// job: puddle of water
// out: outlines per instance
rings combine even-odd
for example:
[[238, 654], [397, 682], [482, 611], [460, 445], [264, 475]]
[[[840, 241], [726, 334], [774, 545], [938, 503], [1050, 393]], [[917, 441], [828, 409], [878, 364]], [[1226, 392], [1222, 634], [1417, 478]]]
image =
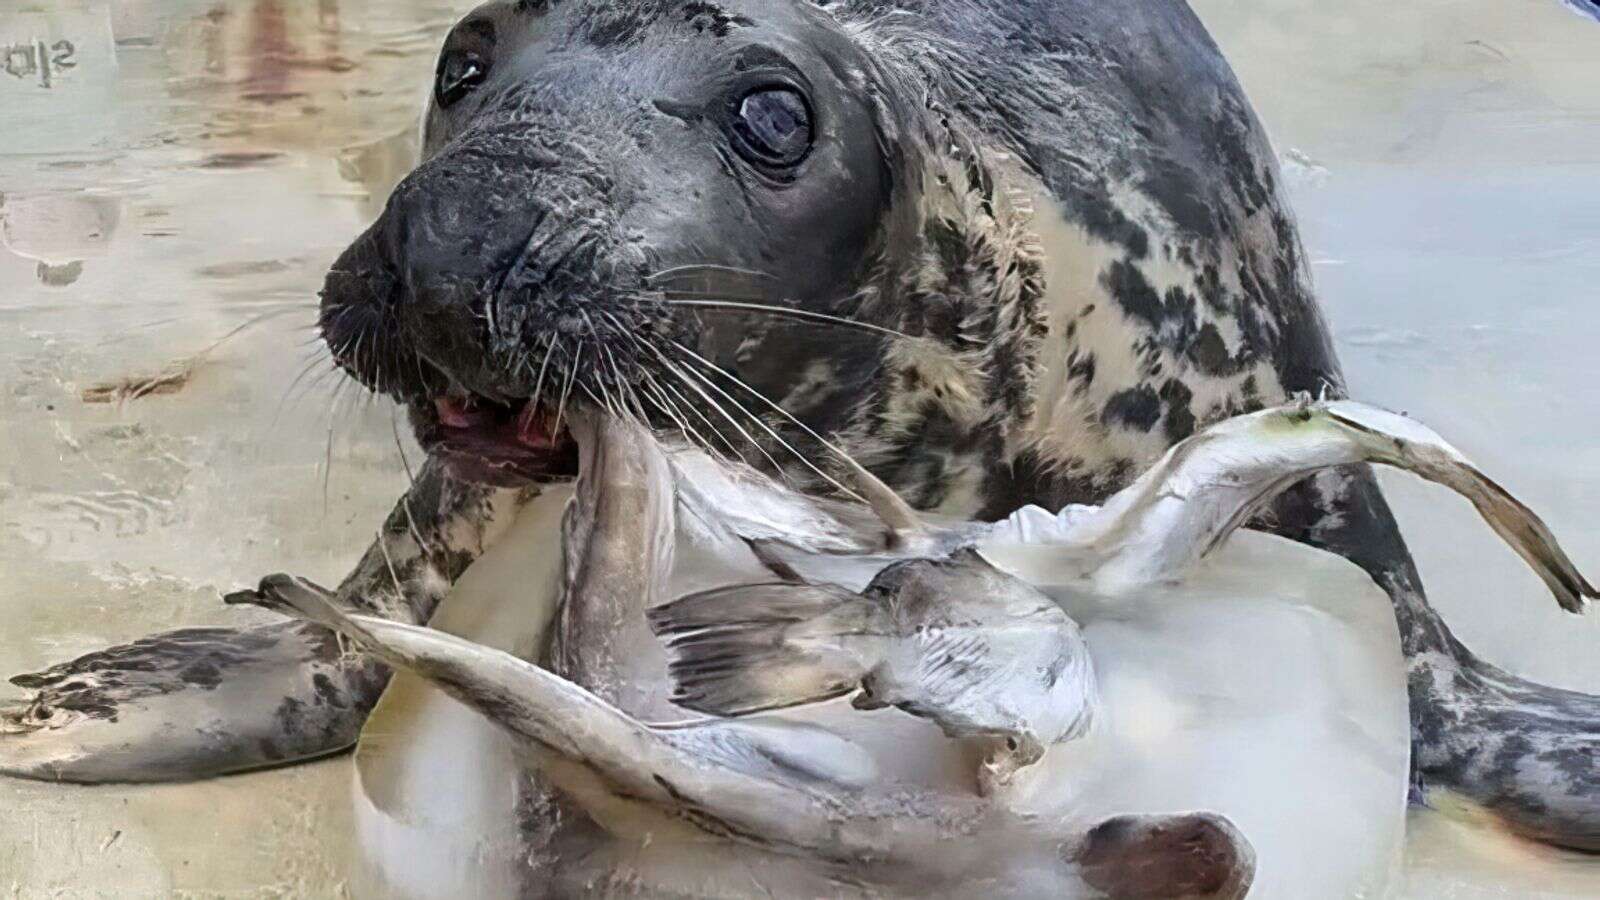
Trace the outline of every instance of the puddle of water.
[[[408, 164], [437, 41], [467, 0], [20, 0], [0, 16], [0, 484], [0, 670], [21, 672], [107, 643], [181, 625], [238, 621], [214, 595], [280, 569], [330, 581], [340, 576], [405, 480], [389, 406], [336, 388], [306, 328], [324, 268], [375, 213]], [[1600, 327], [1600, 92], [1600, 27], [1572, 15], [1590, 0], [1345, 0], [1194, 0], [1251, 92], [1282, 153], [1321, 293], [1357, 395], [1413, 412], [1438, 427], [1544, 514], [1580, 560], [1600, 560], [1600, 405], [1590, 360]], [[331, 895], [346, 881], [337, 846], [349, 832], [347, 761], [189, 787], [88, 790], [0, 782], [0, 858], [0, 886], [27, 895], [49, 891]], [[1549, 682], [1600, 692], [1600, 620], [1568, 618], [1551, 608], [1536, 582], [1457, 502], [1398, 479], [1390, 489], [1435, 601], [1462, 638], [1490, 660]], [[1437, 816], [1413, 814], [1409, 896], [1486, 896], [1511, 872], [1517, 896], [1576, 896], [1600, 874], [1591, 861], [1483, 847]], [[182, 370], [184, 378], [138, 399], [95, 391]]]

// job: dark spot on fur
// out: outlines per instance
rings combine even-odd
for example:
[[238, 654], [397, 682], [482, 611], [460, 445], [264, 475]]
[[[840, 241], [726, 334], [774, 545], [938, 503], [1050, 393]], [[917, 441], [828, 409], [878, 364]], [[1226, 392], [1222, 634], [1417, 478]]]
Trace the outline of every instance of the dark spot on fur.
[[1076, 390], [1081, 393], [1091, 387], [1096, 373], [1096, 361], [1093, 353], [1074, 350], [1068, 357], [1068, 379], [1076, 383]]
[[285, 697], [274, 712], [273, 719], [277, 733], [281, 735], [290, 736], [302, 734], [307, 718], [305, 714], [305, 704], [293, 697]]
[[726, 37], [737, 27], [748, 27], [754, 23], [747, 17], [728, 13], [713, 3], [703, 2], [690, 2], [683, 8], [683, 16], [697, 32], [704, 33], [708, 32], [717, 37]]
[[313, 688], [320, 703], [339, 708], [343, 708], [347, 705], [338, 689], [325, 673], [318, 673], [313, 676]]
[[[117, 707], [115, 701], [96, 691], [84, 691], [55, 698], [54, 707], [89, 717], [113, 722], [117, 721]], [[49, 708], [42, 705], [41, 708]]]
[[1159, 296], [1138, 269], [1126, 260], [1120, 260], [1111, 264], [1101, 278], [1103, 285], [1129, 315], [1153, 327], [1158, 328], [1164, 316], [1164, 309]]
[[1224, 377], [1237, 371], [1238, 367], [1227, 349], [1220, 332], [1214, 324], [1207, 323], [1202, 326], [1193, 342], [1189, 345], [1188, 352], [1189, 358], [1201, 373], [1212, 376]]
[[187, 666], [179, 673], [179, 677], [185, 682], [207, 690], [215, 689], [222, 681], [222, 673], [217, 667], [209, 662], [201, 660]]
[[1213, 225], [1213, 212], [1199, 191], [1206, 178], [1188, 171], [1169, 159], [1158, 158], [1152, 161], [1150, 170], [1141, 186], [1146, 194], [1160, 205], [1184, 236], [1203, 236], [1209, 234]]
[[1150, 239], [1147, 231], [1129, 218], [1110, 200], [1110, 188], [1102, 181], [1088, 185], [1077, 178], [1056, 187], [1066, 218], [1083, 228], [1097, 239], [1123, 248], [1135, 259], [1144, 259], [1150, 254]]
[[1146, 384], [1119, 391], [1108, 400], [1102, 411], [1101, 422], [1107, 425], [1118, 425], [1142, 432], [1149, 432], [1161, 418], [1161, 401], [1156, 392]]
[[1174, 444], [1189, 437], [1195, 432], [1197, 424], [1190, 405], [1194, 395], [1186, 384], [1176, 379], [1169, 379], [1163, 386], [1160, 392], [1160, 397], [1165, 409], [1165, 428], [1168, 441]]

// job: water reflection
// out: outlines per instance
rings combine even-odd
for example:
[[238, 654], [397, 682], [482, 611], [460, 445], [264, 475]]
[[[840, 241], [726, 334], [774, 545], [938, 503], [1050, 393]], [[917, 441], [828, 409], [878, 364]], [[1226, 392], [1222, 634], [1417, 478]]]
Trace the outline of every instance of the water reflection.
[[122, 201], [117, 196], [79, 193], [0, 197], [0, 244], [16, 256], [37, 262], [36, 275], [42, 284], [52, 287], [63, 287], [78, 281], [86, 259], [105, 256], [121, 219]]

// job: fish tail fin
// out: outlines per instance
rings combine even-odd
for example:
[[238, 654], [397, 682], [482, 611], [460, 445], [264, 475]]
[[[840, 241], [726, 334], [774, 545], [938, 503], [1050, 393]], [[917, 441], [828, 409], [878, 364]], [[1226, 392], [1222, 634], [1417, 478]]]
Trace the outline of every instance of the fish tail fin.
[[1565, 611], [1582, 613], [1588, 601], [1600, 597], [1595, 587], [1583, 576], [1544, 521], [1521, 501], [1474, 466], [1462, 453], [1428, 428], [1403, 417], [1348, 401], [1327, 405], [1327, 415], [1371, 446], [1369, 458], [1413, 473], [1452, 489], [1470, 501], [1488, 525], [1535, 571]]
[[722, 716], [742, 715], [826, 700], [852, 692], [876, 662], [887, 615], [880, 604], [835, 586], [785, 583], [733, 587], [693, 594], [648, 611], [650, 627], [667, 645], [674, 703], [692, 710]]

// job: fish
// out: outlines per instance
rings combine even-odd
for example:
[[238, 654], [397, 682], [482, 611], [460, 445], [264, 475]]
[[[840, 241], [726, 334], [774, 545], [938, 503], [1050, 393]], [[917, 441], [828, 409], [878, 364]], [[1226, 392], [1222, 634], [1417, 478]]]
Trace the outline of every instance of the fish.
[[[1101, 505], [1071, 505], [1056, 512], [1029, 505], [994, 523], [949, 522], [908, 511], [894, 519], [879, 517], [880, 535], [852, 517], [831, 514], [830, 525], [848, 537], [848, 549], [821, 546], [809, 529], [789, 539], [769, 527], [751, 527], [745, 517], [730, 517], [727, 527], [758, 549], [769, 567], [819, 581], [840, 581], [838, 559], [852, 556], [857, 564], [881, 566], [896, 559], [945, 556], [960, 549], [1004, 542], [1034, 545], [1072, 569], [1082, 588], [1107, 596], [1133, 592], [1152, 584], [1175, 584], [1240, 528], [1246, 526], [1288, 488], [1318, 471], [1365, 463], [1394, 467], [1448, 488], [1469, 501], [1482, 519], [1539, 576], [1563, 610], [1579, 614], [1599, 595], [1541, 518], [1435, 431], [1406, 416], [1352, 400], [1324, 401], [1302, 396], [1293, 402], [1222, 420], [1171, 447], [1150, 469]], [[712, 495], [717, 508], [752, 508], [759, 503], [724, 491]], [[770, 484], [765, 492], [778, 496], [786, 489]], [[753, 480], [739, 482], [746, 492], [756, 491]], [[874, 511], [889, 502], [874, 500]]]
[[[1449, 487], [1469, 500], [1488, 524], [1540, 575], [1563, 609], [1578, 612], [1595, 593], [1542, 520], [1435, 432], [1409, 418], [1353, 401], [1317, 402], [1301, 397], [1294, 403], [1222, 421], [1177, 444], [1145, 474], [1099, 507], [1070, 507], [1055, 514], [1030, 506], [987, 528], [923, 521], [872, 481], [863, 484], [884, 531], [880, 534], [841, 514], [821, 533], [847, 536], [857, 562], [932, 551], [943, 555], [892, 562], [858, 592], [837, 584], [839, 552], [806, 529], [787, 539], [764, 516], [736, 515], [725, 519], [784, 580], [700, 591], [648, 612], [652, 629], [668, 648], [674, 703], [696, 712], [735, 716], [820, 702], [853, 693], [859, 710], [892, 706], [936, 722], [951, 738], [980, 740], [987, 749], [975, 781], [981, 794], [990, 795], [1052, 746], [1086, 734], [1097, 706], [1093, 661], [1076, 624], [1050, 597], [984, 559], [983, 543], [1028, 543], [1069, 563], [1079, 590], [1114, 598], [1156, 585], [1176, 583], [1289, 487], [1317, 470], [1365, 462], [1389, 465]], [[765, 500], [730, 500], [740, 492], [762, 494], [758, 481], [699, 479], [718, 486], [717, 509], [781, 509], [796, 502], [776, 486], [765, 487]]]
[[859, 594], [835, 585], [786, 582], [716, 589], [693, 594], [648, 611], [651, 628], [668, 646], [674, 704], [698, 712], [731, 717], [818, 702], [854, 693], [853, 706], [865, 710], [894, 707], [936, 723], [949, 738], [974, 742], [984, 750], [977, 774], [978, 793], [987, 796], [1009, 783], [1015, 772], [1038, 761], [1050, 745], [1080, 737], [1090, 729], [1098, 702], [1093, 663], [1080, 628], [1054, 600], [1023, 580], [996, 568], [971, 547], [939, 559], [911, 559], [890, 564]]
[[1046, 546], [1071, 558], [1081, 578], [1105, 595], [1135, 591], [1144, 585], [1177, 583], [1239, 528], [1246, 526], [1280, 494], [1316, 471], [1367, 462], [1395, 468], [1446, 487], [1468, 500], [1490, 528], [1534, 570], [1563, 610], [1578, 614], [1598, 595], [1542, 519], [1435, 431], [1408, 417], [1355, 401], [1314, 401], [1304, 396], [1293, 403], [1220, 421], [1171, 448], [1151, 469], [1099, 507], [1070, 507], [1051, 517], [1035, 507], [1022, 509], [990, 531], [986, 539], [1008, 535]]
[[345, 611], [334, 596], [301, 579], [276, 582], [252, 598], [255, 604], [329, 627], [390, 665], [423, 677], [511, 734], [529, 764], [612, 833], [640, 840], [671, 833], [671, 825], [774, 854], [795, 855], [833, 866], [852, 883], [917, 884], [955, 894], [994, 889], [1005, 896], [1049, 891], [1059, 896], [1243, 898], [1255, 876], [1255, 853], [1247, 838], [1224, 816], [1203, 812], [1118, 815], [1089, 825], [1022, 815], [978, 797], [879, 779], [858, 746], [823, 729], [798, 725], [776, 732], [722, 720], [664, 726], [645, 723], [546, 668], [443, 632]]

